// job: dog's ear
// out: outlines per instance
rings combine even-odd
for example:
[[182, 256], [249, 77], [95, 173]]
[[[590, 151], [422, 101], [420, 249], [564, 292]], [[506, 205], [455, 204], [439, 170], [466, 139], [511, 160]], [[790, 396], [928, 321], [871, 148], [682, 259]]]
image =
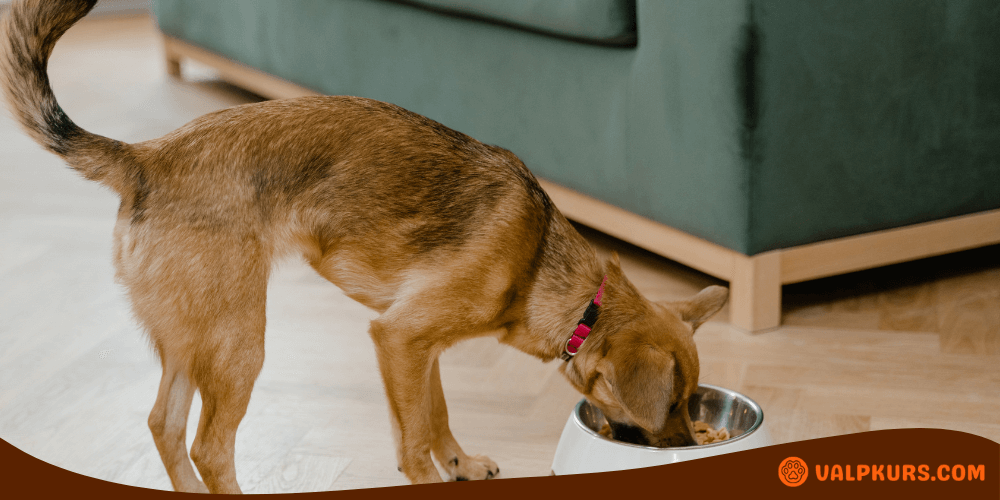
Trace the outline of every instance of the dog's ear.
[[670, 302], [663, 305], [673, 308], [678, 311], [682, 320], [691, 324], [693, 329], [696, 329], [721, 309], [727, 303], [729, 292], [727, 288], [719, 286], [709, 286], [704, 289], [693, 297], [684, 301]]
[[657, 432], [664, 426], [673, 394], [675, 363], [671, 356], [658, 352], [650, 346], [639, 346], [630, 355], [614, 362], [606, 357], [600, 361], [598, 369], [607, 380], [612, 392], [624, 411], [637, 425], [651, 432]]

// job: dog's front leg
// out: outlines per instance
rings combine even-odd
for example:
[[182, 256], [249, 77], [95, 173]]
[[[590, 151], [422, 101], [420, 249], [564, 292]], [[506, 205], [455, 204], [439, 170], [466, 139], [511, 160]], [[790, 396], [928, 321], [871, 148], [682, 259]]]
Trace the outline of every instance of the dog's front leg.
[[451, 433], [448, 423], [448, 414], [440, 377], [438, 361], [436, 357], [432, 365], [430, 380], [430, 385], [432, 401], [431, 420], [433, 441], [432, 448], [434, 456], [449, 474], [451, 479], [457, 481], [491, 479], [499, 474], [499, 466], [489, 458], [483, 455], [470, 456], [466, 455]]
[[428, 343], [419, 340], [419, 335], [404, 327], [397, 327], [396, 323], [380, 319], [372, 322], [370, 332], [375, 345], [380, 369], [385, 387], [396, 443], [399, 468], [413, 484], [441, 482], [441, 477], [431, 458], [432, 431], [430, 418], [431, 412], [430, 375], [435, 354]]

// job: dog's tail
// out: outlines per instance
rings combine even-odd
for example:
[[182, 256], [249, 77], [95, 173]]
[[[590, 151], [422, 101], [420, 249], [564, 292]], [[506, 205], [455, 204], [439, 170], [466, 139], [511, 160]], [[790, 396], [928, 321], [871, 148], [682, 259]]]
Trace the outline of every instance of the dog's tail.
[[61, 157], [74, 169], [88, 179], [98, 181], [121, 193], [124, 189], [124, 166], [128, 161], [132, 149], [129, 145], [85, 131], [74, 123], [59, 106], [52, 91], [47, 73], [47, 63], [57, 40], [76, 22], [87, 14], [94, 6], [97, 0], [15, 0], [0, 23], [0, 86], [13, 116], [36, 142]]

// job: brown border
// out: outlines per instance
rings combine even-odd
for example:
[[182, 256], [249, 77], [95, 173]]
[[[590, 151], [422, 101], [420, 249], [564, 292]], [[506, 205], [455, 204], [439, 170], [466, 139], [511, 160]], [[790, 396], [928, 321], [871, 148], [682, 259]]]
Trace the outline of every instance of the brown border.
[[[554, 498], [567, 497], [599, 500], [649, 495], [653, 498], [674, 498], [679, 495], [689, 495], [693, 498], [789, 498], [832, 499], [897, 498], [922, 499], [961, 498], [965, 499], [1000, 498], [1000, 444], [972, 434], [938, 429], [897, 429], [862, 433], [791, 443], [668, 465], [635, 470], [567, 476], [525, 478], [380, 488], [331, 492], [287, 494], [300, 498], [441, 498], [512, 499], [526, 496]], [[177, 498], [178, 493], [120, 485], [76, 474], [34, 458], [6, 442], [0, 441], [0, 460], [4, 482], [1, 490], [6, 498], [38, 497], [87, 498]], [[932, 475], [940, 464], [983, 465], [985, 480], [965, 481], [833, 481], [816, 479], [815, 465], [856, 465], [928, 464]], [[779, 464], [791, 456], [802, 458], [810, 469], [808, 480], [794, 488], [784, 486], [777, 475]]]

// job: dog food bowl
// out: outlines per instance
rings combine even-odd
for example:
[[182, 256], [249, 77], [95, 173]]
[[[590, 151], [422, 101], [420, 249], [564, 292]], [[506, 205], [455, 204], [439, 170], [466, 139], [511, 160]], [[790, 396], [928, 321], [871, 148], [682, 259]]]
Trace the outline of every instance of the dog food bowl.
[[772, 445], [771, 437], [764, 423], [763, 411], [753, 400], [737, 392], [714, 386], [701, 384], [689, 401], [689, 410], [692, 421], [702, 421], [717, 429], [722, 426], [728, 429], [731, 438], [725, 441], [705, 445], [669, 448], [658, 448], [621, 442], [600, 435], [599, 431], [606, 421], [601, 411], [584, 399], [577, 404], [566, 424], [557, 447], [552, 467], [552, 474], [559, 475], [600, 472], [640, 468], [673, 463]]

